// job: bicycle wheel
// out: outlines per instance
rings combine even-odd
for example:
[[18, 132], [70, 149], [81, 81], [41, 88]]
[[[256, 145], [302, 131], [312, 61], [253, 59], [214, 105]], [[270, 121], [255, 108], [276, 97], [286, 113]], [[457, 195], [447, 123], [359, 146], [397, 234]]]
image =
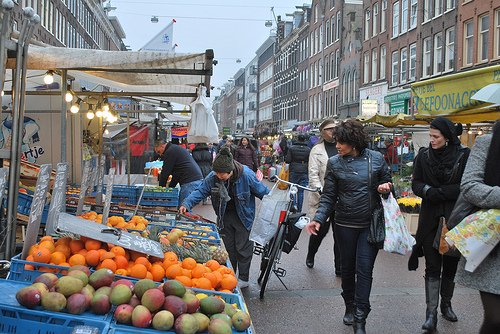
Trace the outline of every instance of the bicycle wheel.
[[269, 252], [269, 256], [267, 265], [265, 269], [264, 274], [261, 285], [260, 294], [260, 299], [263, 299], [265, 290], [271, 271], [273, 270], [278, 253], [281, 249], [283, 243], [285, 232], [285, 225], [281, 223], [279, 228], [274, 241]]

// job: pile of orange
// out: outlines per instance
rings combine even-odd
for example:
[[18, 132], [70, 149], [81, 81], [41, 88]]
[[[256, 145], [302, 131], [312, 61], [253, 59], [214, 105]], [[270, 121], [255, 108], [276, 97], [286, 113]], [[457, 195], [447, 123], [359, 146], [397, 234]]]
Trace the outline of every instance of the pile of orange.
[[[134, 216], [127, 222], [123, 217], [117, 216], [112, 216], [108, 218], [107, 226], [110, 226], [122, 229], [134, 230], [138, 230], [142, 231], [146, 230], [149, 221], [143, 217], [139, 216]], [[98, 223], [102, 223], [102, 214], [98, 214], [94, 211], [90, 211], [82, 214], [80, 217]]]

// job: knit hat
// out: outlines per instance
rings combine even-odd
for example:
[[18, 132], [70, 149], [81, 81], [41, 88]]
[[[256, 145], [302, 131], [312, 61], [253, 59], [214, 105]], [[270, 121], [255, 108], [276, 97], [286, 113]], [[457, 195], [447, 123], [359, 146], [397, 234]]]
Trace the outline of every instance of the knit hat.
[[460, 123], [456, 125], [449, 120], [443, 117], [438, 117], [431, 121], [430, 125], [434, 128], [439, 130], [444, 137], [449, 140], [449, 143], [455, 145], [460, 145], [460, 141], [458, 137], [462, 134], [463, 128]]
[[229, 173], [234, 170], [234, 166], [233, 157], [230, 151], [229, 147], [222, 147], [213, 162], [212, 167], [213, 171], [216, 172], [225, 173]]

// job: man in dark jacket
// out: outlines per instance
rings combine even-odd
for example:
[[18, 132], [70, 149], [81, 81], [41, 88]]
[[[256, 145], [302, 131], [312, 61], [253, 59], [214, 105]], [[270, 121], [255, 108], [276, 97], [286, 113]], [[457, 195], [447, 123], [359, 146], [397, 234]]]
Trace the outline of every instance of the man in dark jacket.
[[[306, 137], [300, 133], [297, 138], [298, 141], [296, 142], [289, 148], [285, 157], [285, 161], [289, 164], [289, 181], [303, 186], [308, 186], [308, 165], [309, 157], [311, 150], [308, 146], [306, 142]], [[296, 199], [296, 203], [298, 211], [302, 211], [302, 207], [304, 195], [304, 190], [299, 187]]]
[[159, 176], [159, 185], [163, 187], [167, 185], [167, 181], [170, 175], [173, 176], [168, 186], [175, 187], [179, 182], [180, 186], [179, 203], [181, 203], [190, 193], [196, 189], [203, 179], [202, 173], [198, 165], [186, 149], [171, 143], [167, 143], [163, 140], [157, 140], [154, 147], [155, 153], [159, 154], [163, 162], [162, 170]]

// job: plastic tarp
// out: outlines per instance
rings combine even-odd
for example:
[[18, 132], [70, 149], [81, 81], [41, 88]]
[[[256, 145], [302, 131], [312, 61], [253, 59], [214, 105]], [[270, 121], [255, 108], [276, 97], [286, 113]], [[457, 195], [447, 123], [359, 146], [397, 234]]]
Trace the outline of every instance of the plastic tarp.
[[206, 96], [206, 87], [200, 86], [198, 90], [198, 98], [191, 104], [192, 116], [188, 131], [187, 139], [189, 143], [218, 143], [218, 127], [214, 116], [214, 112], [211, 107], [211, 103]]
[[387, 127], [406, 126], [410, 126], [420, 124], [428, 124], [428, 122], [423, 120], [418, 120], [412, 119], [412, 116], [403, 114], [389, 115], [384, 115], [376, 114], [369, 118], [357, 117], [363, 123], [376, 123]]

